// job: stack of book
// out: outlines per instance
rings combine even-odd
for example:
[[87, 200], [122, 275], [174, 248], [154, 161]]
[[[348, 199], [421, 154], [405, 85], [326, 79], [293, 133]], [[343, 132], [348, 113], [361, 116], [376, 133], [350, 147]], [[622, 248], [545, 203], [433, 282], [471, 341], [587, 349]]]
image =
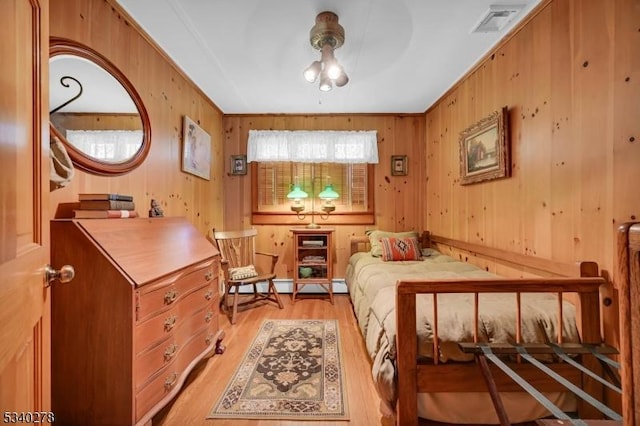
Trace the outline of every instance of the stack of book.
[[132, 195], [128, 195], [109, 193], [101, 193], [95, 194], [81, 193], [79, 196], [79, 209], [74, 210], [74, 218], [134, 218], [138, 217]]

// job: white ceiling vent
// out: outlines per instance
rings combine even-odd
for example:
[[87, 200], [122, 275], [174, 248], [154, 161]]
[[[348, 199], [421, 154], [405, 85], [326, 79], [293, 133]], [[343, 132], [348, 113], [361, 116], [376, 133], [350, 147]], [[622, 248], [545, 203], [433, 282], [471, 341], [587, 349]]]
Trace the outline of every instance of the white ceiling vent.
[[488, 10], [474, 27], [471, 32], [481, 33], [492, 32], [497, 32], [501, 30], [523, 9], [525, 5], [517, 4], [519, 5], [490, 5]]

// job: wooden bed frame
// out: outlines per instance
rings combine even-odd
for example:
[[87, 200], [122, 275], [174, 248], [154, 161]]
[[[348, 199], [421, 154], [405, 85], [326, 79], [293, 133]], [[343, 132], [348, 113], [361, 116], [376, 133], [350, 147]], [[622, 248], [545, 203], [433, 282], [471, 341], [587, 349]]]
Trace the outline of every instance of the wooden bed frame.
[[[462, 250], [470, 255], [537, 272], [546, 278], [494, 279], [476, 279], [429, 281], [398, 281], [396, 292], [396, 334], [398, 399], [395, 413], [397, 425], [418, 425], [417, 403], [418, 393], [443, 392], [488, 392], [487, 383], [477, 363], [439, 363], [437, 358], [426, 360], [418, 358], [416, 340], [416, 295], [423, 294], [458, 293], [472, 293], [476, 295], [475, 315], [477, 324], [478, 310], [477, 294], [491, 292], [511, 292], [516, 294], [530, 292], [576, 293], [579, 325], [582, 342], [602, 345], [600, 313], [600, 289], [608, 283], [599, 276], [598, 265], [593, 262], [566, 264], [437, 236], [424, 232], [421, 236], [422, 247], [434, 247], [444, 254], [453, 255], [453, 250]], [[601, 384], [565, 363], [549, 364], [553, 369], [599, 401], [604, 400], [604, 390]], [[515, 371], [541, 392], [566, 391], [564, 387], [530, 364], [522, 362], [508, 364]], [[497, 390], [522, 392], [522, 388], [499, 369], [492, 365], [490, 367]], [[595, 419], [602, 418], [601, 413], [590, 405], [578, 399], [578, 410], [581, 418]], [[602, 376], [602, 367], [593, 355], [583, 355], [580, 363]], [[363, 245], [368, 245], [368, 237], [351, 237], [351, 253], [362, 251]], [[438, 354], [437, 321], [434, 325], [434, 353]], [[562, 319], [562, 304], [558, 302], [558, 319]], [[520, 335], [520, 324], [516, 324], [517, 339]], [[437, 304], [434, 303], [434, 318], [437, 318]], [[561, 333], [558, 343], [563, 343]], [[606, 307], [613, 305], [605, 302]]]
[[[621, 329], [620, 334], [622, 369], [621, 379], [624, 391], [622, 399], [622, 412], [625, 426], [634, 426], [640, 421], [640, 348], [637, 344], [640, 340], [640, 223], [628, 223], [619, 227], [617, 236], [618, 250], [619, 313]], [[636, 345], [631, 344], [635, 341]]]

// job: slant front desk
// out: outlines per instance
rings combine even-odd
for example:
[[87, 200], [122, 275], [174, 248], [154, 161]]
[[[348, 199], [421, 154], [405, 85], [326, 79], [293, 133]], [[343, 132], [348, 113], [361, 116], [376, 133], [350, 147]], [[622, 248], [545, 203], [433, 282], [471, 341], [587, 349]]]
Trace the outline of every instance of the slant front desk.
[[219, 295], [218, 274], [220, 261], [217, 249], [185, 218], [168, 218], [55, 220], [51, 222], [52, 264], [59, 266], [68, 264], [75, 268], [75, 278], [67, 284], [55, 283], [52, 287], [52, 408], [58, 421], [64, 424], [144, 424], [176, 395], [191, 370], [204, 357], [223, 349], [220, 343], [223, 337], [218, 324]]

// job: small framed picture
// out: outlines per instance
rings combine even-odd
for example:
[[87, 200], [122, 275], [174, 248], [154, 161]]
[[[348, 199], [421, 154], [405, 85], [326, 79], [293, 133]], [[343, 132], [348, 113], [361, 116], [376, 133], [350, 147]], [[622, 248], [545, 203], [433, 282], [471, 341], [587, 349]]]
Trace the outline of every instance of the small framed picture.
[[247, 175], [247, 166], [246, 155], [232, 155], [231, 158], [231, 175]]
[[407, 155], [392, 155], [391, 158], [391, 176], [407, 176]]

